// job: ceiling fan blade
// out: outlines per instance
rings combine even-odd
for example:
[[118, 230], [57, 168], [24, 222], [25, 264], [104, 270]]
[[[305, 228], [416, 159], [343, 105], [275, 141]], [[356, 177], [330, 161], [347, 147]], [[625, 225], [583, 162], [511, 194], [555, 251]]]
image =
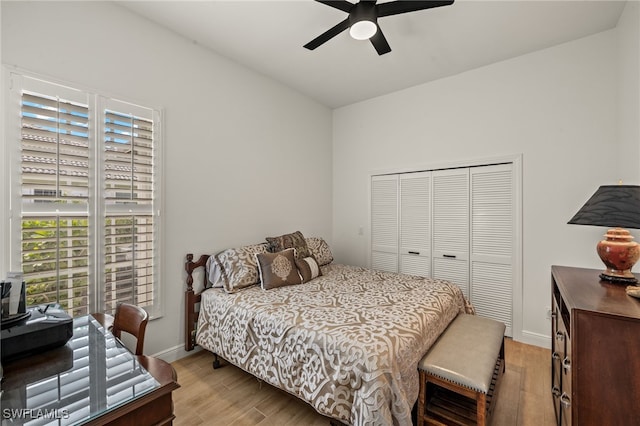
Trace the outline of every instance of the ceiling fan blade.
[[442, 1], [423, 1], [419, 0], [413, 1], [398, 0], [398, 1], [383, 3], [377, 5], [378, 17], [382, 17], [399, 14], [415, 11], [450, 5], [454, 3], [454, 0]]
[[370, 39], [371, 42], [379, 55], [385, 54], [391, 51], [391, 49], [382, 31], [378, 25], [378, 29], [374, 35]]
[[349, 13], [352, 8], [354, 5], [354, 3], [349, 2], [345, 0], [315, 0], [318, 2], [332, 7], [343, 11]]
[[347, 18], [311, 41], [303, 46], [309, 50], [313, 50], [326, 42], [348, 28], [350, 26], [348, 17]]

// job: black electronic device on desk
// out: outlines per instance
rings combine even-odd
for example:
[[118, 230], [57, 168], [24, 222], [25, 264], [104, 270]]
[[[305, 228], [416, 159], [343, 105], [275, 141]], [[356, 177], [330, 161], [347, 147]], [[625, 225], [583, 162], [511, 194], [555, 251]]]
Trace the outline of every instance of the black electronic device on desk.
[[14, 321], [5, 328], [5, 322], [2, 320], [1, 341], [1, 358], [2, 362], [40, 353], [66, 344], [73, 334], [73, 319], [58, 305], [47, 305], [27, 310], [25, 317], [18, 321]]

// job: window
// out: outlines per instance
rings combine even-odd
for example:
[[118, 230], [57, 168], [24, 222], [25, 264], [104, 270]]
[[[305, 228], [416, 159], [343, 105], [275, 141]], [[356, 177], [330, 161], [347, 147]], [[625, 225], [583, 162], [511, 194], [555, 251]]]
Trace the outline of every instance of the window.
[[160, 113], [155, 110], [22, 75], [12, 74], [10, 94], [12, 102], [20, 111], [9, 111], [6, 123], [11, 163], [11, 246], [16, 251], [11, 253], [10, 266], [22, 270], [26, 284], [28, 306], [58, 302], [74, 317], [95, 311], [114, 312], [117, 302], [130, 302], [146, 308], [153, 317], [159, 315], [160, 197]]

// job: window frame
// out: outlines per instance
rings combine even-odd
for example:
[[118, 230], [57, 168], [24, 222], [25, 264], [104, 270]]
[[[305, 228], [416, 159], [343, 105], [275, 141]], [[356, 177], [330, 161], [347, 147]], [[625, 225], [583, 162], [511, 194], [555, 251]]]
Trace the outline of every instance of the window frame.
[[[134, 206], [106, 206], [104, 136], [106, 109], [119, 111], [118, 107], [128, 107], [126, 112], [153, 120], [153, 174], [152, 187], [153, 199], [150, 207], [146, 209], [146, 214], [153, 216], [153, 298], [149, 306], [145, 306], [151, 318], [160, 318], [164, 311], [163, 284], [163, 240], [164, 228], [162, 219], [164, 178], [163, 133], [163, 109], [156, 107], [148, 107], [119, 96], [110, 96], [101, 91], [90, 89], [26, 71], [3, 68], [5, 87], [5, 112], [2, 116], [3, 124], [5, 178], [9, 185], [4, 185], [2, 199], [6, 207], [2, 212], [6, 249], [2, 261], [6, 271], [22, 271], [22, 253], [21, 224], [23, 217], [39, 215], [62, 216], [75, 215], [86, 216], [89, 222], [89, 292], [87, 312], [106, 312], [105, 250], [104, 243], [107, 215], [130, 213], [135, 216], [139, 210]], [[21, 132], [22, 90], [48, 95], [56, 94], [69, 100], [83, 102], [82, 97], [86, 99], [89, 115], [89, 201], [85, 211], [83, 206], [71, 205], [58, 209], [52, 205], [33, 206], [28, 210], [23, 210], [21, 176]]]

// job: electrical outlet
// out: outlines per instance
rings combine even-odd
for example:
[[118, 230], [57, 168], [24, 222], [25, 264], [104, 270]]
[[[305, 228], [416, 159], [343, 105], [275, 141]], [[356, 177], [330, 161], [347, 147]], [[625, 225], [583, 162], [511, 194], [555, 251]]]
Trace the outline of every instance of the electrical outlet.
[[545, 310], [546, 308], [546, 319], [550, 320], [551, 318], [551, 316], [552, 312], [550, 307], [546, 307]]

